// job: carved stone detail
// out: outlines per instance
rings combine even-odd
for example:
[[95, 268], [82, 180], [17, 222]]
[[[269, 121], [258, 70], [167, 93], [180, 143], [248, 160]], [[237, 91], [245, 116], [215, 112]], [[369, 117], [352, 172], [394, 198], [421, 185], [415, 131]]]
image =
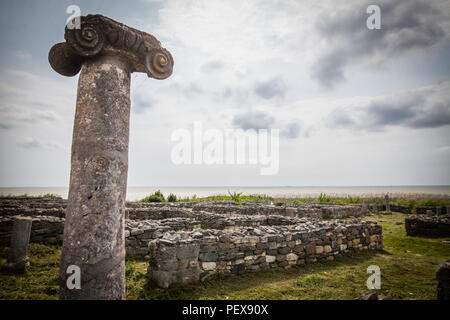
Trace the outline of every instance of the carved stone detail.
[[80, 29], [70, 29], [66, 27], [65, 32], [65, 38], [66, 42], [57, 44], [52, 47], [49, 53], [49, 61], [53, 69], [57, 72], [65, 76], [74, 76], [80, 71], [83, 60], [103, 55], [110, 54], [116, 55], [125, 60], [131, 72], [144, 72], [150, 77], [158, 79], [164, 79], [170, 76], [172, 73], [174, 61], [171, 55], [160, 43], [154, 36], [132, 28], [101, 15], [89, 15], [81, 18]]

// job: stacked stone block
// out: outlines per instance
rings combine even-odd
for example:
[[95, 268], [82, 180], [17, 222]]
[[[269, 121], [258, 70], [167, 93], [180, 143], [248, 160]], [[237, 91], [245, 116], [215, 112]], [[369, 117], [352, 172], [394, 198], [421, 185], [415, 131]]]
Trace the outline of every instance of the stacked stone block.
[[[311, 222], [292, 226], [266, 226], [258, 228], [247, 228], [239, 230], [203, 230], [199, 229], [189, 232], [178, 233], [168, 232], [161, 239], [152, 240], [149, 273], [157, 283], [169, 283], [166, 279], [171, 278], [170, 283], [179, 282], [184, 283], [179, 276], [173, 276], [177, 265], [173, 255], [171, 259], [171, 267], [165, 265], [162, 269], [162, 261], [157, 260], [160, 256], [159, 250], [168, 246], [177, 248], [187, 240], [199, 242], [199, 249], [197, 258], [199, 266], [199, 276], [196, 281], [203, 280], [215, 274], [229, 275], [280, 267], [288, 268], [297, 265], [314, 262], [320, 259], [333, 260], [336, 256], [353, 251], [382, 248], [382, 228], [374, 222], [357, 221], [341, 222], [336, 221], [316, 223]], [[192, 276], [188, 282], [193, 281]]]
[[416, 215], [405, 218], [405, 226], [406, 232], [408, 236], [438, 237], [450, 237], [450, 215], [432, 216]]

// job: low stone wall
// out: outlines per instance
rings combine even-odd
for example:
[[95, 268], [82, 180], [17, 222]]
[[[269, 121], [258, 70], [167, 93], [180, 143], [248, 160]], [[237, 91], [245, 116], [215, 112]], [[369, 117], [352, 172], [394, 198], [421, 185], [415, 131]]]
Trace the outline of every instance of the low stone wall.
[[[164, 233], [170, 231], [191, 230], [200, 226], [200, 222], [193, 219], [171, 218], [172, 219], [155, 220], [139, 221], [125, 220], [125, 233], [126, 251], [127, 257], [131, 257], [137, 259], [142, 259], [149, 255], [149, 249], [148, 245], [149, 241], [162, 237]], [[53, 244], [62, 244], [64, 228], [64, 218], [48, 216], [32, 216], [32, 228], [30, 238], [30, 242], [36, 243]], [[13, 223], [15, 216], [5, 216], [0, 218], [0, 245], [9, 247]]]
[[317, 217], [320, 219], [339, 219], [351, 217], [358, 217], [363, 216], [362, 205], [338, 204], [306, 204], [298, 207], [299, 216], [310, 217], [314, 217], [314, 212], [316, 212]]
[[[247, 201], [240, 205], [230, 201], [206, 201], [204, 202], [178, 202], [172, 203], [168, 202], [160, 203], [127, 202], [126, 217], [130, 219], [138, 219], [142, 220], [155, 219], [162, 219], [189, 216], [189, 212], [196, 211], [232, 215], [274, 215], [290, 217], [303, 217], [319, 219], [323, 218], [328, 219], [354, 217], [358, 217], [363, 214], [361, 205], [351, 204], [311, 203], [300, 204], [285, 202], [273, 204], [269, 202]], [[48, 216], [65, 217], [65, 211], [67, 204], [67, 200], [60, 198], [0, 198], [0, 216], [13, 215], [36, 216]]]
[[213, 204], [200, 202], [192, 206], [192, 210], [197, 211], [206, 211], [221, 214], [259, 215], [277, 215], [291, 217], [302, 217], [318, 219], [334, 219], [352, 217], [358, 217], [363, 215], [362, 209], [362, 205], [335, 204], [321, 203], [316, 203], [294, 204], [288, 203], [276, 205], [263, 204], [248, 204], [240, 206], [235, 204]]
[[150, 246], [151, 253], [148, 273], [160, 287], [166, 288], [173, 283], [191, 283], [203, 280], [215, 274], [229, 275], [239, 273], [249, 272], [278, 267], [289, 267], [324, 259], [332, 260], [335, 256], [351, 251], [367, 249], [382, 249], [382, 228], [374, 222], [355, 220], [346, 222], [340, 221], [321, 222], [313, 221], [307, 222], [293, 226], [265, 226], [258, 228], [243, 228], [239, 230], [202, 230], [198, 229], [190, 232], [166, 232], [162, 238], [151, 241]]
[[200, 226], [200, 222], [192, 219], [168, 218], [170, 219], [156, 220], [144, 220], [140, 221], [126, 220], [125, 229], [125, 237], [126, 253], [127, 257], [137, 259], [145, 259], [150, 253], [149, 242], [155, 239], [161, 238], [167, 232], [173, 231], [192, 230]]
[[[63, 238], [64, 224], [64, 218], [55, 217], [51, 216], [32, 216], [32, 227], [30, 237], [30, 242], [39, 243], [61, 243]], [[0, 245], [9, 246], [13, 224], [14, 216], [0, 216]]]
[[[192, 230], [196, 228], [208, 229], [212, 228], [217, 229], [234, 229], [244, 227], [257, 227], [265, 225], [292, 225], [303, 223], [306, 219], [293, 218], [278, 216], [263, 216], [221, 215], [204, 212], [194, 212], [188, 217], [175, 217], [163, 219], [137, 220], [125, 219], [125, 232], [127, 256], [137, 259], [145, 258], [149, 253], [148, 241], [162, 237], [165, 232], [170, 231], [185, 231]], [[65, 218], [46, 216], [33, 216], [33, 221], [31, 235], [31, 242], [40, 243], [62, 243]], [[5, 216], [0, 218], [0, 245], [9, 245], [14, 216]]]
[[408, 236], [438, 237], [450, 237], [450, 215], [436, 216], [431, 216], [417, 215], [405, 218], [405, 226], [406, 232]]
[[390, 204], [390, 208], [392, 212], [397, 212], [405, 214], [410, 214], [412, 213], [410, 208], [408, 206], [404, 206], [400, 205]]
[[203, 211], [195, 211], [187, 209], [179, 208], [162, 207], [154, 208], [149, 207], [145, 208], [134, 209], [128, 213], [128, 218], [132, 220], [158, 220], [172, 218], [194, 219], [201, 222], [201, 228], [206, 229], [210, 228], [215, 229], [222, 229], [245, 226], [274, 225], [290, 225], [302, 222], [300, 218], [281, 215], [256, 215], [234, 214], [221, 214]]
[[450, 214], [450, 208], [449, 208], [445, 206], [419, 206], [417, 207], [416, 208], [416, 214], [426, 214], [431, 211], [432, 214], [443, 215]]

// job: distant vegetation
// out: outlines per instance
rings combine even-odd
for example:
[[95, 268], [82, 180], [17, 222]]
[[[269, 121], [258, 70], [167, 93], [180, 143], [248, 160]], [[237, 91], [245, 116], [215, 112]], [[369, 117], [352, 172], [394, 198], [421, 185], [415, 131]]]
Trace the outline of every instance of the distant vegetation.
[[[375, 195], [363, 196], [334, 196], [322, 193], [317, 197], [287, 198], [281, 197], [276, 198], [262, 194], [255, 194], [245, 195], [241, 192], [235, 192], [228, 191], [228, 195], [214, 195], [202, 197], [194, 196], [181, 198], [172, 193], [166, 199], [159, 189], [158, 191], [140, 200], [140, 202], [174, 202], [227, 201], [232, 201], [237, 204], [241, 204], [245, 201], [289, 202], [298, 203], [330, 203], [353, 204], [362, 204], [362, 202], [384, 204], [385, 200], [383, 195], [373, 196]], [[389, 196], [391, 204], [397, 205], [408, 206], [412, 211], [418, 206], [445, 206], [450, 205], [450, 196], [443, 196], [424, 194], [397, 194]]]
[[257, 194], [251, 195], [244, 195], [241, 193], [235, 192], [231, 193], [229, 190], [228, 195], [215, 195], [203, 197], [198, 197], [194, 194], [193, 196], [189, 197], [180, 198], [175, 195], [171, 193], [166, 200], [163, 194], [158, 190], [153, 194], [146, 197], [138, 201], [141, 202], [186, 202], [215, 201], [219, 200], [226, 201], [233, 201], [237, 204], [241, 204], [245, 201], [274, 201], [274, 198], [266, 195], [261, 195]]
[[[298, 203], [331, 203], [354, 204], [361, 204], [364, 200], [368, 203], [373, 203], [384, 204], [385, 200], [384, 196], [367, 196], [363, 197], [359, 196], [353, 197], [349, 195], [344, 197], [332, 196], [322, 193], [317, 197], [289, 198], [276, 198], [275, 201], [284, 201]], [[424, 194], [410, 195], [412, 194], [403, 194], [399, 195], [390, 195], [390, 203], [396, 205], [408, 206], [412, 211], [418, 206], [445, 206], [450, 205], [450, 197]]]
[[140, 202], [148, 202], [146, 203], [153, 202], [166, 202], [166, 200], [164, 196], [160, 191], [161, 190], [157, 190], [154, 194], [148, 196], [140, 200]]

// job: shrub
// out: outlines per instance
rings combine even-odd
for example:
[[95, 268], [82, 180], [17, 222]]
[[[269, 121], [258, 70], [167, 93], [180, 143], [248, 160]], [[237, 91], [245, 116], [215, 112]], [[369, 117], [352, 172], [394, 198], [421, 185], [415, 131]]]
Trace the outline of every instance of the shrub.
[[140, 200], [140, 202], [164, 202], [166, 201], [164, 195], [159, 191], [161, 190], [157, 190], [154, 194], [148, 196]]
[[177, 200], [177, 198], [175, 194], [171, 193], [170, 193], [167, 199], [168, 202], [176, 202]]
[[242, 192], [240, 193], [235, 192], [231, 193], [228, 189], [228, 192], [230, 196], [232, 201], [234, 201], [236, 204], [240, 205], [241, 203], [241, 198]]

